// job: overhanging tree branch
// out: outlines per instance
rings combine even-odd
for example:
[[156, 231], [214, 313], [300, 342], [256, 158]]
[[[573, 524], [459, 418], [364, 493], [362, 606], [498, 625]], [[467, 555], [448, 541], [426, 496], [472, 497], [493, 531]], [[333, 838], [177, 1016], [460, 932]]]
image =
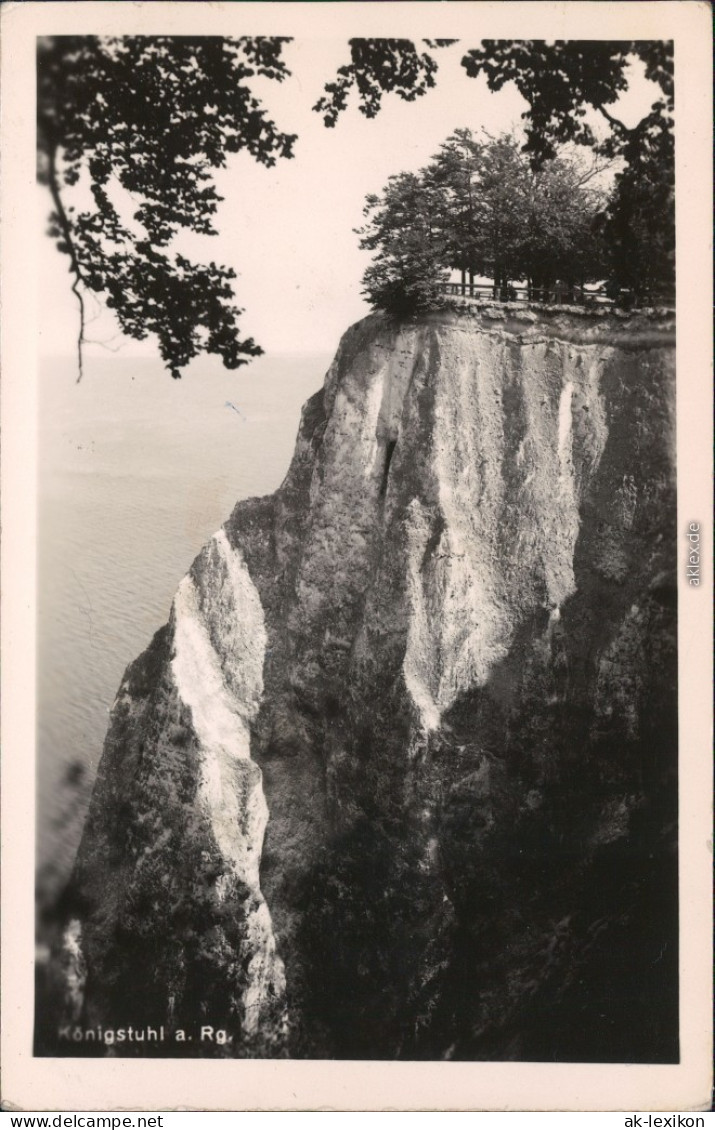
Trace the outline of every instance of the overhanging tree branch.
[[[250, 81], [257, 76], [281, 82], [289, 73], [281, 57], [285, 37], [235, 39], [214, 37], [117, 37], [68, 36], [40, 40], [38, 62], [38, 140], [55, 209], [58, 247], [69, 255], [75, 293], [80, 307], [79, 376], [85, 331], [84, 291], [104, 294], [123, 332], [139, 340], [156, 333], [162, 358], [174, 378], [200, 351], [219, 354], [227, 368], [235, 368], [263, 351], [250, 337], [241, 341], [237, 327], [241, 311], [233, 302], [233, 269], [190, 262], [180, 255], [163, 253], [181, 229], [207, 235], [216, 234], [213, 219], [221, 200], [212, 181], [213, 170], [226, 166], [228, 155], [245, 149], [257, 161], [269, 167], [280, 157], [291, 157], [295, 136], [280, 131], [251, 90]], [[64, 186], [76, 184], [87, 176], [95, 207], [71, 215], [61, 199]], [[132, 224], [124, 225], [108, 191], [109, 181], [116, 181], [133, 209]]]
[[81, 289], [83, 279], [73, 237], [73, 230], [62, 201], [57, 170], [57, 158], [58, 146], [50, 140], [48, 151], [48, 185], [55, 210], [54, 214], [60, 229], [62, 239], [70, 259], [70, 269], [74, 276], [71, 288], [77, 299], [79, 310], [79, 328], [77, 342], [77, 351], [78, 369], [77, 384], [81, 381], [83, 374], [83, 348], [85, 337], [86, 314], [84, 299]]
[[597, 104], [594, 108], [601, 113], [604, 118], [608, 121], [611, 126], [622, 134], [627, 135], [635, 132], [635, 130], [631, 129], [618, 119], [612, 115], [605, 108], [602, 104]]

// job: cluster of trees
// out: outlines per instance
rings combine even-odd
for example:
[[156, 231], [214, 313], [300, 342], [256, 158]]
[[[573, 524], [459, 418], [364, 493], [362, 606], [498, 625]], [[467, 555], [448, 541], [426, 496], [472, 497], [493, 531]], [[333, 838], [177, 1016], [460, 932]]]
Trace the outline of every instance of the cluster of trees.
[[364, 292], [372, 304], [400, 316], [440, 303], [444, 284], [452, 270], [460, 270], [463, 290], [468, 277], [470, 290], [475, 274], [493, 278], [496, 294], [507, 295], [511, 281], [526, 280], [531, 290], [542, 291], [561, 281], [570, 289], [604, 276], [605, 260], [600, 227], [606, 201], [598, 186], [598, 175], [605, 168], [600, 161], [585, 163], [572, 156], [547, 159], [534, 168], [517, 139], [510, 135], [478, 137], [463, 128], [449, 137], [426, 168], [416, 174], [406, 173], [391, 177], [381, 196], [368, 196], [364, 212], [369, 222], [359, 230], [362, 248], [377, 252], [364, 277]]
[[[68, 259], [80, 311], [80, 373], [86, 292], [102, 293], [127, 334], [140, 339], [154, 332], [167, 367], [174, 377], [200, 351], [216, 352], [230, 368], [262, 352], [251, 338], [241, 340], [232, 286], [235, 271], [215, 264], [196, 264], [172, 252], [170, 243], [181, 227], [211, 235], [218, 200], [211, 172], [225, 165], [227, 154], [245, 150], [264, 165], [292, 156], [296, 138], [280, 130], [262, 105], [253, 80], [282, 81], [290, 75], [282, 55], [287, 38], [66, 36], [41, 40], [38, 61], [38, 138], [41, 176], [53, 199], [52, 232]], [[601, 214], [607, 277], [635, 294], [672, 289], [674, 274], [673, 139], [673, 43], [657, 41], [486, 40], [467, 50], [460, 61], [468, 77], [483, 77], [493, 92], [512, 82], [526, 100], [524, 155], [502, 140], [480, 154], [482, 182], [507, 180], [526, 157], [544, 186], [550, 175], [567, 186], [571, 175], [556, 151], [567, 142], [589, 148], [595, 157], [620, 160], [614, 193]], [[386, 94], [414, 102], [436, 84], [439, 51], [455, 40], [357, 39], [348, 41], [349, 57], [313, 109], [333, 128], [352, 98], [366, 117], [376, 117]], [[439, 220], [430, 197], [438, 188], [404, 177], [390, 189], [397, 207], [413, 213], [413, 228], [402, 233], [415, 258], [429, 257]], [[455, 171], [464, 165], [463, 143], [458, 134], [440, 159], [466, 236], [463, 270], [481, 259], [476, 222]], [[638, 59], [659, 93], [648, 114], [632, 128], [610, 113], [628, 83], [628, 67]], [[91, 190], [93, 206], [76, 212], [67, 204], [64, 190], [82, 178]], [[492, 217], [500, 247], [514, 242], [512, 205]], [[130, 223], [123, 218], [115, 204], [118, 190], [136, 204]], [[394, 280], [373, 276], [368, 285], [394, 291]], [[590, 120], [599, 116], [606, 134], [597, 136]], [[561, 234], [555, 229], [553, 248], [558, 250]]]
[[[523, 116], [525, 140], [522, 150], [534, 172], [548, 178], [548, 165], [574, 204], [574, 180], [558, 156], [564, 146], [580, 146], [596, 162], [612, 159], [619, 166], [611, 193], [594, 216], [594, 193], [580, 194], [584, 224], [580, 228], [572, 214], [561, 233], [572, 223], [576, 242], [571, 255], [587, 268], [585, 278], [606, 278], [608, 292], [638, 303], [654, 298], [673, 298], [675, 286], [674, 127], [673, 45], [671, 41], [483, 40], [479, 47], [467, 49], [461, 63], [469, 77], [483, 77], [494, 93], [512, 82], [529, 105]], [[349, 89], [354, 90], [363, 113], [372, 118], [379, 110], [382, 95], [394, 91], [404, 98], [405, 74], [413, 75], [418, 94], [434, 84], [437, 67], [433, 49], [453, 41], [423, 41], [429, 51], [421, 51], [412, 40], [371, 41], [350, 40], [350, 58], [316, 107], [331, 126], [345, 107]], [[366, 209], [371, 223], [361, 231], [364, 247], [382, 250], [379, 258], [365, 275], [365, 293], [374, 304], [393, 303], [395, 309], [430, 303], [446, 273], [442, 254], [433, 252], [439, 240], [436, 218], [429, 224], [421, 206], [411, 235], [403, 234], [402, 247], [414, 249], [417, 275], [420, 261], [431, 255], [436, 282], [416, 281], [407, 300], [394, 272], [389, 271], [390, 239], [380, 244], [378, 212], [384, 207], [379, 201]], [[622, 93], [628, 89], [629, 66], [639, 62], [656, 93], [649, 111], [634, 126], [628, 126], [611, 112]], [[396, 177], [382, 196], [405, 193], [429, 206], [414, 179]], [[493, 154], [495, 162], [513, 162], [507, 144]], [[560, 259], [564, 275], [578, 278], [577, 264]], [[512, 209], [510, 204], [503, 214], [499, 242], [506, 236]], [[515, 274], [529, 278], [528, 259]], [[556, 268], [547, 258], [540, 277]], [[497, 277], [502, 266], [495, 254], [492, 269]], [[452, 255], [450, 265], [463, 267]], [[559, 253], [558, 240], [550, 245]]]

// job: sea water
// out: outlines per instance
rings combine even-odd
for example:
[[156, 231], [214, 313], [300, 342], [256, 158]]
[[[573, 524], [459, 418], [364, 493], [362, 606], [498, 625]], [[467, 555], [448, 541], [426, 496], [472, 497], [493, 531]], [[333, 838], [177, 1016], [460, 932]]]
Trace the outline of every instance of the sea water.
[[303, 402], [321, 387], [330, 354], [267, 355], [232, 373], [209, 360], [196, 362], [180, 381], [172, 380], [158, 360], [114, 357], [89, 361], [80, 384], [72, 362], [46, 360], [40, 365], [38, 406], [37, 792], [38, 897], [41, 910], [51, 905], [67, 880], [79, 842], [114, 697], [126, 668], [167, 620], [174, 591], [204, 542], [223, 524], [238, 500], [275, 491], [286, 473], [293, 449]]

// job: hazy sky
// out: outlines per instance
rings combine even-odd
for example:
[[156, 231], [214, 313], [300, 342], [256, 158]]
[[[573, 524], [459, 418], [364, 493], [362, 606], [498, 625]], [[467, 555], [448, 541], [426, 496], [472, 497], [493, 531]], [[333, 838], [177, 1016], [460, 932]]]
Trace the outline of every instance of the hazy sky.
[[[223, 201], [215, 222], [220, 234], [212, 238], [182, 237], [180, 250], [234, 267], [239, 276], [235, 284], [238, 303], [246, 311], [241, 320], [241, 334], [253, 335], [267, 352], [332, 350], [346, 327], [369, 311], [360, 294], [360, 279], [370, 257], [359, 249], [355, 228], [361, 225], [365, 194], [380, 191], [390, 174], [421, 168], [455, 127], [484, 128], [492, 133], [518, 127], [525, 103], [511, 84], [497, 94], [488, 91], [484, 78], [469, 79], [460, 64], [466, 42], [436, 52], [440, 64], [435, 88], [412, 104], [387, 95], [377, 119], [367, 120], [352, 103], [333, 129], [327, 129], [313, 109], [325, 83], [348, 57], [345, 40], [302, 40], [287, 45], [284, 56], [293, 76], [281, 85], [262, 80], [260, 90], [280, 129], [299, 134], [294, 157], [266, 170], [244, 153], [231, 158], [229, 167], [216, 175]], [[76, 349], [77, 311], [64, 258], [47, 239], [42, 252], [41, 353], [71, 355]], [[122, 356], [156, 352], [153, 342], [137, 343], [116, 336], [116, 326], [105, 311], [88, 328], [87, 337], [121, 349]], [[632, 89], [619, 106], [620, 116], [637, 120], [652, 102], [655, 89], [634, 69]], [[50, 210], [47, 189], [38, 190], [41, 213]], [[89, 345], [86, 352], [107, 356], [105, 349]]]

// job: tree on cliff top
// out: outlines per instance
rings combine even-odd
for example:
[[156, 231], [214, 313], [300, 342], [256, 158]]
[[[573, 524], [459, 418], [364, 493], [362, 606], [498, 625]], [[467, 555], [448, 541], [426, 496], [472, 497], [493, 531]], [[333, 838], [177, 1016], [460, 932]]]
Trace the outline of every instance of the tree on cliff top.
[[397, 317], [404, 317], [432, 308], [440, 303], [442, 283], [448, 279], [446, 259], [446, 229], [442, 195], [425, 177], [408, 173], [391, 177], [381, 197], [371, 196], [367, 197], [364, 214], [370, 221], [358, 232], [362, 237], [360, 247], [378, 252], [363, 276], [364, 293], [373, 306], [390, 312]]
[[[281, 55], [286, 38], [69, 37], [41, 40], [38, 61], [38, 137], [41, 179], [49, 186], [53, 202], [51, 232], [68, 258], [81, 313], [78, 345], [80, 376], [84, 325], [84, 296], [88, 290], [105, 295], [124, 332], [138, 339], [156, 333], [162, 358], [174, 377], [200, 351], [216, 353], [232, 369], [262, 351], [251, 338], [241, 340], [231, 284], [235, 271], [212, 263], [201, 265], [170, 251], [169, 245], [180, 228], [213, 235], [212, 219], [220, 199], [211, 181], [211, 170], [225, 166], [227, 154], [245, 150], [265, 166], [292, 154], [295, 137], [280, 131], [252, 91], [251, 80], [259, 77], [281, 82], [289, 73]], [[470, 77], [484, 76], [492, 92], [512, 81], [529, 104], [525, 114], [526, 150], [535, 166], [552, 157], [558, 145], [571, 141], [624, 160], [626, 168], [618, 184], [620, 196], [608, 219], [621, 251], [613, 263], [630, 265], [634, 239], [643, 263], [654, 248], [660, 274], [672, 269], [674, 240], [672, 111], [673, 105], [672, 43], [655, 42], [492, 40], [467, 50], [461, 62]], [[349, 57], [314, 108], [333, 127], [355, 90], [361, 113], [374, 118], [386, 93], [412, 102], [434, 86], [438, 63], [433, 52], [453, 40], [351, 39]], [[629, 129], [610, 112], [627, 83], [627, 66], [634, 55], [663, 93], [644, 120]], [[76, 212], [65, 201], [65, 189], [81, 181], [92, 191], [93, 207]], [[588, 108], [599, 114], [610, 132], [598, 139], [588, 119]]]
[[[622, 159], [623, 166], [602, 224], [602, 235], [607, 247], [607, 270], [614, 292], [626, 287], [638, 298], [651, 294], [673, 295], [675, 277], [674, 140], [673, 131], [674, 85], [673, 43], [669, 41], [484, 40], [479, 47], [468, 49], [461, 62], [469, 77], [485, 76], [489, 90], [496, 92], [512, 82], [529, 105], [523, 116], [526, 141], [524, 148], [535, 170], [554, 157], [562, 145], [572, 143], [590, 148], [597, 156]], [[326, 94], [315, 107], [332, 127], [345, 107], [351, 88], [355, 90], [361, 111], [370, 118], [378, 112], [382, 95], [396, 89], [392, 47], [380, 49], [380, 41], [350, 40], [351, 62], [339, 69], [337, 82], [326, 85]], [[661, 89], [648, 114], [631, 128], [612, 113], [614, 104], [628, 87], [628, 65], [634, 57], [644, 65], [645, 77]], [[423, 56], [426, 85], [432, 85], [437, 64], [430, 54]], [[597, 115], [607, 130], [602, 136], [594, 129]], [[446, 45], [449, 41], [429, 41], [429, 45]]]
[[638, 302], [645, 297], [672, 300], [675, 287], [675, 242], [673, 136], [667, 121], [656, 114], [648, 117], [628, 142], [624, 151], [625, 165], [616, 178], [615, 188], [603, 218], [602, 235], [607, 257], [607, 274], [613, 289], [626, 288]]
[[429, 165], [419, 173], [391, 177], [381, 196], [368, 196], [364, 212], [369, 221], [360, 231], [362, 248], [378, 253], [363, 277], [364, 293], [373, 306], [399, 316], [438, 306], [443, 299], [441, 286], [451, 269], [462, 270], [462, 275], [489, 274], [500, 289], [517, 279], [527, 279], [531, 287], [550, 287], [558, 278], [573, 286], [602, 276], [603, 264], [596, 227], [604, 202], [603, 193], [589, 184], [604, 166], [584, 163], [571, 156], [546, 160], [534, 170], [516, 138], [510, 135], [477, 137], [464, 128], [447, 139]]

